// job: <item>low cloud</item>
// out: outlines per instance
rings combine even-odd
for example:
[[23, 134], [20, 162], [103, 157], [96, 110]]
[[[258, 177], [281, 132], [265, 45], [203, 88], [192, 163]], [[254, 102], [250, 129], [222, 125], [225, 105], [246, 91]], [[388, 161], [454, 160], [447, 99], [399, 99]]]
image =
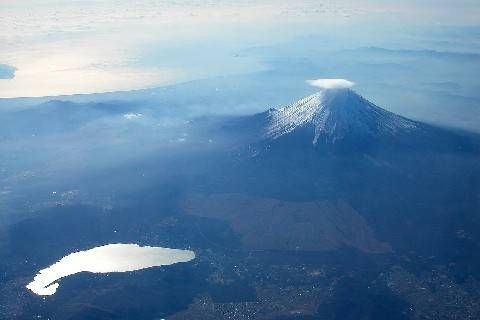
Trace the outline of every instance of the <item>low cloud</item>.
[[138, 119], [138, 118], [142, 117], [142, 114], [140, 113], [126, 113], [122, 115], [124, 116], [123, 117], [128, 120]]
[[309, 85], [323, 89], [332, 89], [349, 88], [353, 87], [355, 84], [354, 82], [344, 79], [317, 79], [315, 80], [308, 80], [306, 81]]

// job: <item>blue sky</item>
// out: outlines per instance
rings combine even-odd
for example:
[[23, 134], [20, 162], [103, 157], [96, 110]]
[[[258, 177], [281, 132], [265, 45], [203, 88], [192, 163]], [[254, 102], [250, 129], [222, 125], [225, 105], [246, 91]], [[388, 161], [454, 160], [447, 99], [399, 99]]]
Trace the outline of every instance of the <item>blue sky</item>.
[[[469, 38], [469, 33], [478, 31], [477, 25], [480, 7], [475, 1], [334, 1], [288, 0], [234, 1], [229, 0], [207, 1], [190, 0], [184, 1], [26, 1], [0, 1], [0, 64], [15, 68], [16, 72], [0, 78], [0, 97], [37, 96], [100, 92], [146, 88], [217, 76], [248, 73], [267, 69], [271, 65], [266, 59], [271, 54], [245, 54], [249, 49], [261, 47], [277, 50], [279, 45], [311, 36], [323, 36], [322, 44], [315, 43], [316, 49], [352, 48], [371, 45], [398, 48], [428, 48], [436, 46], [425, 42], [434, 39], [438, 43], [460, 39], [457, 35], [449, 36], [447, 27], [465, 31], [459, 33], [465, 37], [454, 49], [476, 51], [478, 43]], [[303, 55], [309, 48], [309, 43], [303, 43], [293, 55]]]

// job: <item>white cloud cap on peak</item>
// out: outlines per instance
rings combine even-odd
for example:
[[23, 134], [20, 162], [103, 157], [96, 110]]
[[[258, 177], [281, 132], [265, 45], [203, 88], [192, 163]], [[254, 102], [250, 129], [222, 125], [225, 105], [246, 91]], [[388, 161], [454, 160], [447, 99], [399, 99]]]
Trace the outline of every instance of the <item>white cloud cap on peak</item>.
[[317, 79], [315, 80], [308, 80], [306, 81], [309, 85], [323, 89], [341, 89], [350, 88], [354, 86], [355, 84], [354, 82], [344, 79]]

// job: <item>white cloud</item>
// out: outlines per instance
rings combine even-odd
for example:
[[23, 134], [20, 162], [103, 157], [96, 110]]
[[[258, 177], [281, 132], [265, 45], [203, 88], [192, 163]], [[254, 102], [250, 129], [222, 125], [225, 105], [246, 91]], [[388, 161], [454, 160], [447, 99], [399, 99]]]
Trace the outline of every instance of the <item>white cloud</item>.
[[317, 79], [315, 80], [308, 80], [306, 81], [309, 85], [323, 89], [332, 89], [349, 88], [353, 87], [355, 84], [354, 82], [344, 79]]
[[128, 120], [137, 119], [143, 116], [142, 115], [141, 113], [125, 113], [127, 114], [123, 114], [123, 117]]

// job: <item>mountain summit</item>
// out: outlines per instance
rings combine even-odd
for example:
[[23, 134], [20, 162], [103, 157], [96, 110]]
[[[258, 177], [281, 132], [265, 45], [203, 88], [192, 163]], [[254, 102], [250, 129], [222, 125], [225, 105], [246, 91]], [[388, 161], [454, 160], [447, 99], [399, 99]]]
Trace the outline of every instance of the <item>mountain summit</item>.
[[311, 140], [314, 145], [320, 142], [332, 144], [345, 139], [351, 139], [355, 140], [369, 138], [390, 137], [416, 130], [420, 124], [380, 108], [362, 97], [352, 90], [347, 88], [339, 89], [324, 89], [297, 102], [279, 109], [271, 109], [265, 113], [267, 124], [265, 128], [264, 137], [268, 139], [277, 139], [283, 136], [300, 131], [311, 135]]

